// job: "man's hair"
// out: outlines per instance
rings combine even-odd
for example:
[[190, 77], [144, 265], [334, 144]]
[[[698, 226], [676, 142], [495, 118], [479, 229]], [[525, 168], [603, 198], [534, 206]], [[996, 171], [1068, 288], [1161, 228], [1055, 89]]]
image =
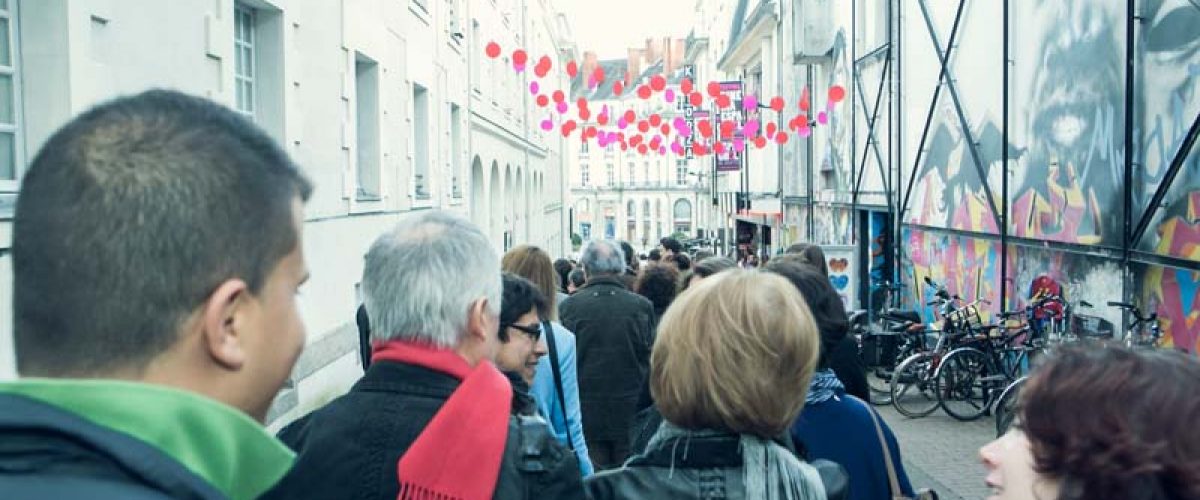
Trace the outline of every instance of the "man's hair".
[[679, 273], [673, 265], [660, 263], [649, 265], [641, 271], [635, 282], [634, 288], [638, 294], [650, 300], [656, 310], [664, 310], [669, 306], [676, 296], [677, 281], [679, 277]]
[[574, 266], [569, 259], [561, 258], [555, 260], [553, 264], [555, 272], [559, 275], [559, 287], [560, 291], [565, 292], [567, 287], [569, 274], [574, 270]]
[[402, 219], [393, 229], [377, 238], [366, 255], [362, 281], [364, 301], [370, 319], [372, 339], [378, 341], [399, 340], [423, 342], [447, 348], [456, 346], [464, 335], [471, 305], [482, 298], [487, 300], [490, 314], [499, 315], [501, 295], [501, 284], [499, 258], [487, 238], [475, 225], [456, 215], [439, 210], [421, 211]]
[[532, 310], [540, 316], [544, 316], [548, 307], [546, 296], [541, 292], [536, 284], [520, 276], [507, 272], [502, 275], [503, 291], [501, 310], [499, 318], [500, 324], [499, 337], [502, 342], [507, 342], [508, 338], [506, 325], [514, 324], [519, 318]]
[[546, 304], [541, 314], [548, 319], [557, 320], [556, 304], [558, 285], [558, 278], [548, 253], [536, 246], [530, 245], [520, 245], [507, 251], [501, 259], [501, 267], [504, 272], [512, 273], [531, 281], [538, 287], [545, 299]]
[[732, 259], [725, 257], [718, 257], [714, 256], [702, 260], [693, 265], [689, 271], [681, 273], [678, 285], [678, 293], [681, 293], [689, 288], [694, 277], [707, 278], [725, 270], [737, 268], [737, 264]]
[[681, 253], [683, 250], [682, 244], [674, 238], [670, 237], [665, 237], [660, 239], [660, 243], [663, 247], [663, 248], [671, 251], [674, 253]]
[[299, 236], [294, 229], [293, 199], [307, 200], [313, 188], [283, 150], [264, 132], [238, 113], [210, 101], [172, 91], [155, 90], [102, 103], [69, 122], [46, 141], [25, 175], [17, 203], [13, 231], [13, 315], [18, 368], [23, 375], [75, 376], [101, 374], [116, 369], [141, 368], [177, 341], [184, 322], [224, 280], [242, 279], [256, 295], [280, 260], [295, 249]]
[[815, 267], [786, 259], [775, 259], [763, 269], [782, 276], [792, 283], [803, 297], [811, 312], [821, 335], [822, 345], [819, 367], [824, 368], [828, 366], [830, 354], [849, 332], [849, 321], [841, 299], [827, 277], [820, 274]]
[[675, 265], [679, 271], [684, 272], [690, 270], [692, 266], [691, 258], [685, 253], [677, 253], [670, 256], [669, 261]]
[[616, 242], [609, 240], [593, 240], [586, 245], [580, 257], [581, 265], [589, 277], [604, 275], [618, 275], [623, 273], [625, 269], [625, 263], [624, 254]]
[[662, 317], [651, 354], [650, 385], [652, 396], [664, 419], [686, 429], [707, 429], [747, 434], [768, 438], [779, 435], [791, 426], [803, 406], [818, 355], [818, 333], [808, 309], [795, 289], [782, 277], [756, 271], [730, 270], [703, 281], [684, 294], [680, 295]]
[[583, 270], [578, 268], [572, 270], [568, 276], [569, 282], [577, 288], [584, 286], [586, 283], [586, 278], [585, 274]]
[[653, 262], [657, 262], [662, 259], [662, 255], [661, 251], [656, 248], [650, 250], [648, 254], [648, 260]]
[[639, 267], [638, 256], [631, 245], [627, 242], [622, 240], [618, 242], [621, 248], [624, 258], [626, 269], [631, 272], [636, 272]]

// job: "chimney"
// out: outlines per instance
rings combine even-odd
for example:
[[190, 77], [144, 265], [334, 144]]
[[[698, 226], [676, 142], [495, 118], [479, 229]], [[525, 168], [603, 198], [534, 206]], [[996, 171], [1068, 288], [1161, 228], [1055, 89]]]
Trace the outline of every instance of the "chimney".
[[652, 38], [646, 39], [646, 50], [645, 52], [647, 64], [653, 64], [661, 58], [663, 54], [663, 48], [662, 39]]
[[685, 41], [682, 39], [674, 39], [669, 42], [664, 61], [664, 71], [669, 74], [681, 67], [685, 53]]
[[642, 49], [630, 48], [627, 51], [627, 72], [625, 84], [626, 88], [632, 86], [641, 73], [641, 61], [643, 57], [643, 53]]
[[579, 66], [579, 77], [581, 82], [585, 85], [598, 64], [596, 54], [591, 51], [583, 51], [583, 60]]

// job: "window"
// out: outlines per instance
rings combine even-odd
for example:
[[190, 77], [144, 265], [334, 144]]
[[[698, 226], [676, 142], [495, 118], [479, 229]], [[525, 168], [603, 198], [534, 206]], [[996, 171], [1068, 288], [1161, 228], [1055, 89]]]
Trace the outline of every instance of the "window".
[[585, 155], [589, 153], [589, 143], [586, 141], [582, 141], [580, 149], [580, 153], [581, 155]]
[[21, 129], [23, 108], [21, 101], [19, 54], [18, 45], [19, 41], [16, 11], [16, 2], [0, 1], [0, 185], [7, 190], [16, 190], [18, 177], [24, 161], [23, 154]]
[[686, 160], [676, 160], [676, 184], [681, 186], [687, 184], [688, 169]]
[[446, 7], [447, 29], [449, 36], [450, 43], [461, 46], [463, 37], [462, 28], [462, 20], [461, 18], [463, 11], [461, 4], [463, 0], [445, 0]]
[[691, 203], [685, 199], [681, 198], [676, 200], [673, 207], [674, 223], [675, 232], [690, 233], [691, 229], [692, 210]]
[[606, 163], [606, 177], [608, 186], [613, 186], [615, 183], [615, 178], [614, 165], [611, 163]]
[[451, 149], [450, 153], [452, 178], [451, 183], [451, 194], [453, 198], [462, 198], [461, 180], [463, 176], [462, 165], [463, 148], [462, 141], [462, 113], [461, 108], [457, 105], [452, 103], [450, 106]]
[[413, 83], [413, 126], [409, 128], [413, 146], [413, 186], [415, 199], [427, 201], [430, 197], [430, 187], [429, 128], [430, 128], [428, 91], [419, 84]]
[[357, 185], [356, 194], [357, 200], [381, 200], [381, 168], [379, 130], [379, 98], [378, 89], [379, 75], [377, 62], [362, 54], [356, 52], [355, 65], [355, 76], [356, 144], [357, 148], [356, 161]]
[[628, 185], [635, 186], [637, 182], [636, 179], [636, 168], [634, 162], [628, 162]]
[[649, 233], [649, 229], [648, 226], [651, 214], [650, 209], [650, 202], [648, 199], [643, 201], [642, 206], [642, 210], [643, 218], [647, 224], [646, 233]]
[[629, 200], [626, 207], [627, 217], [628, 221], [634, 221], [636, 218], [636, 204], [634, 200]]
[[256, 79], [256, 71], [257, 65], [255, 41], [256, 23], [254, 10], [240, 3], [235, 6], [234, 18], [235, 30], [235, 109], [251, 117], [255, 115]]
[[580, 163], [581, 181], [581, 186], [588, 187], [590, 182], [589, 173], [589, 165], [586, 163]]

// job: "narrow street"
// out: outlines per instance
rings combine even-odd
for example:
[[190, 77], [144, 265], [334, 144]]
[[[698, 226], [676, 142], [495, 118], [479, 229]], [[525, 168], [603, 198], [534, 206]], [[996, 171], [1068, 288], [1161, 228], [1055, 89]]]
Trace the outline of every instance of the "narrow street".
[[994, 438], [994, 422], [988, 416], [972, 422], [960, 422], [939, 411], [923, 418], [911, 419], [899, 414], [891, 405], [875, 407], [888, 423], [900, 443], [904, 465], [914, 488], [932, 488], [938, 493], [941, 500], [974, 500], [986, 497], [988, 490], [984, 482], [985, 471], [978, 458], [979, 448]]

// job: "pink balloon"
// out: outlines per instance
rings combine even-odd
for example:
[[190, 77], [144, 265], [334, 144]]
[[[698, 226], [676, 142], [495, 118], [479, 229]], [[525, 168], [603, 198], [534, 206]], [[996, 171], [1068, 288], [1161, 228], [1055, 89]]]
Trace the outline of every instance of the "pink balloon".
[[805, 138], [809, 137], [812, 133], [812, 129], [809, 127], [803, 127], [799, 129], [798, 135], [803, 138]]
[[827, 125], [829, 121], [828, 114], [823, 111], [818, 113], [818, 123], [822, 125]]
[[568, 110], [569, 107], [565, 101], [557, 103], [556, 107], [556, 111], [560, 114], [565, 114]]
[[757, 106], [757, 97], [753, 95], [749, 95], [744, 98], [743, 103], [744, 109], [748, 111], [756, 110]]
[[535, 95], [539, 93], [540, 88], [539, 83], [536, 81], [531, 81], [529, 87], [530, 93]]
[[683, 149], [681, 145], [677, 142], [673, 142], [671, 145], [671, 151], [677, 155], [682, 155], [683, 153]]
[[554, 123], [549, 119], [543, 119], [540, 124], [541, 129], [545, 131], [551, 131], [554, 127]]
[[664, 101], [668, 103], [673, 103], [675, 100], [675, 91], [672, 89], [667, 89], [664, 94]]
[[681, 117], [675, 117], [672, 122], [674, 128], [679, 130], [685, 129], [687, 125], [685, 120]]
[[519, 73], [524, 71], [526, 65], [522, 64], [518, 64], [514, 63], [514, 70]]
[[744, 126], [742, 135], [746, 137], [752, 137], [756, 136], [760, 126], [759, 120], [748, 120]]
[[626, 128], [628, 124], [624, 119], [623, 117], [618, 120], [618, 128], [622, 130]]
[[666, 154], [666, 150], [665, 146], [660, 146], [658, 151], [660, 155], [664, 155]]
[[734, 148], [737, 152], [741, 152], [744, 151], [745, 147], [745, 142], [741, 139], [735, 139], [733, 143]]

